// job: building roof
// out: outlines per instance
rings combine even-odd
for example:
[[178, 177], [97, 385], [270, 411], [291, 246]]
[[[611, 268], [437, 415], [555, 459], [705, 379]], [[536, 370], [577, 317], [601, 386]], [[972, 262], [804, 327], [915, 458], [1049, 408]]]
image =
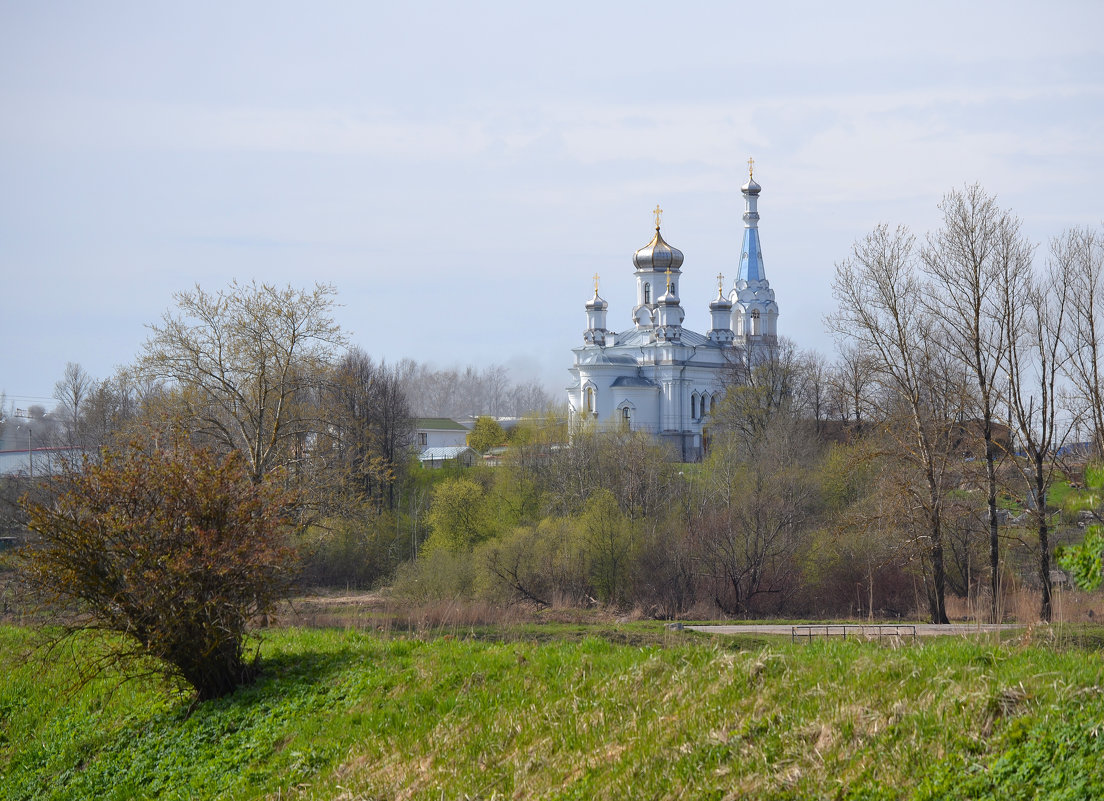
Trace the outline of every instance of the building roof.
[[655, 382], [646, 378], [638, 376], [619, 376], [611, 383], [611, 387], [642, 387], [658, 389], [659, 385]]
[[461, 431], [468, 431], [469, 429], [456, 421], [449, 418], [414, 418], [414, 428], [417, 430], [438, 430]]

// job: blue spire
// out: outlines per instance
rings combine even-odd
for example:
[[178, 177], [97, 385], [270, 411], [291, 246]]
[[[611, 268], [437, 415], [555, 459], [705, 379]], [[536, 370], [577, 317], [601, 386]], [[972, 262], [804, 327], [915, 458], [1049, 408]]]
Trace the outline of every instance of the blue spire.
[[738, 278], [746, 281], [763, 280], [765, 276], [758, 232], [757, 228], [746, 227], [744, 233], [742, 254], [739, 269]]
[[762, 252], [757, 228], [759, 217], [757, 210], [757, 201], [762, 187], [754, 180], [752, 169], [753, 161], [749, 158], [749, 180], [740, 188], [745, 198], [745, 211], [743, 215], [745, 227], [742, 252], [737, 280], [753, 281], [758, 280], [765, 280]]

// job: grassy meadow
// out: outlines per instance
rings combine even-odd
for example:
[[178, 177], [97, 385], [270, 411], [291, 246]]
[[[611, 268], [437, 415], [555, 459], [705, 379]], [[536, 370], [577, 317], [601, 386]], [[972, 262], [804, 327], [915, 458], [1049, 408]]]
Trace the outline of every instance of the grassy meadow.
[[261, 647], [265, 667], [260, 680], [230, 697], [191, 708], [187, 697], [151, 680], [120, 681], [111, 676], [74, 688], [72, 665], [60, 656], [46, 665], [20, 657], [33, 643], [29, 629], [0, 627], [0, 799], [363, 799], [898, 798], [1087, 799], [1104, 797], [1104, 670], [1097, 631], [1080, 629], [1080, 637], [1039, 626], [1007, 641], [937, 638], [901, 645], [833, 641], [793, 645], [786, 639], [718, 638], [636, 623], [630, 644], [555, 625], [537, 634], [524, 627], [414, 634], [342, 629], [268, 630]]

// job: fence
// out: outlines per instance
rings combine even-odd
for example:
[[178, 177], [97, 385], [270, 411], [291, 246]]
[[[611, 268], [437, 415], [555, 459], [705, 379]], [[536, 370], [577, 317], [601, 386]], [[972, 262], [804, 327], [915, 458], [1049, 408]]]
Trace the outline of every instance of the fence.
[[917, 638], [916, 626], [903, 624], [871, 625], [843, 624], [835, 625], [807, 625], [793, 626], [791, 630], [791, 638], [794, 643], [800, 640], [810, 641], [816, 638], [823, 638], [828, 639], [833, 637], [870, 640], [891, 637], [899, 638], [906, 637]]

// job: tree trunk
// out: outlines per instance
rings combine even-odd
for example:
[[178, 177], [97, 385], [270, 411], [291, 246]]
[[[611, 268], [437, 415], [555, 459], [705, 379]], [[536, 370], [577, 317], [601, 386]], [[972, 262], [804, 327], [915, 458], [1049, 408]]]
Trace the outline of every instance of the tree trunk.
[[1040, 619], [1047, 622], [1051, 622], [1052, 614], [1052, 590], [1050, 574], [1049, 532], [1046, 517], [1046, 491], [1041, 463], [1037, 467], [1035, 492], [1036, 510], [1038, 517], [1038, 535], [1040, 550], [1040, 559], [1039, 563], [1041, 591]]
[[997, 487], [995, 469], [995, 455], [991, 427], [991, 420], [987, 417], [984, 423], [989, 520], [990, 537], [991, 605], [990, 615], [992, 623], [999, 623], [998, 616], [999, 563], [999, 530], [997, 516]]
[[932, 527], [932, 542], [931, 555], [933, 571], [933, 595], [931, 601], [932, 622], [936, 624], [948, 624], [949, 620], [946, 613], [945, 602], [945, 581], [943, 548], [941, 538], [941, 529], [939, 520], [933, 520]]

